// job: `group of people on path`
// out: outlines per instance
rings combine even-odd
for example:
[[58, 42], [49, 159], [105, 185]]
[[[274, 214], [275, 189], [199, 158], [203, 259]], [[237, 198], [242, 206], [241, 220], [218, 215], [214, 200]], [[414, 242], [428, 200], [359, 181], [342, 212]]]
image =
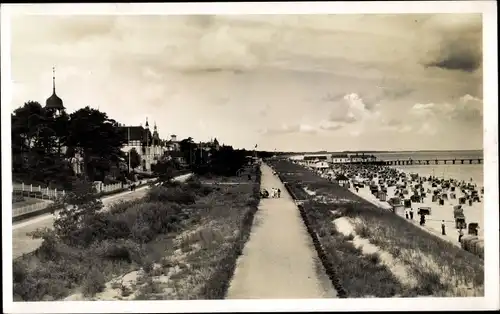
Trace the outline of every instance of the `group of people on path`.
[[272, 188], [270, 194], [268, 190], [267, 192], [267, 189], [263, 189], [261, 192], [261, 196], [264, 198], [280, 198], [281, 194], [281, 190], [278, 188]]

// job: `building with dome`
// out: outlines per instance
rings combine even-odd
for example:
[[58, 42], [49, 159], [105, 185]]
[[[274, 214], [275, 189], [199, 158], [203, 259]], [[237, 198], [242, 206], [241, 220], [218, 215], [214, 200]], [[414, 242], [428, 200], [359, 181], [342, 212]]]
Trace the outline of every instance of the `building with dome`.
[[57, 96], [56, 92], [55, 81], [55, 68], [53, 68], [53, 75], [52, 79], [53, 87], [53, 92], [51, 96], [46, 100], [45, 109], [48, 112], [55, 116], [61, 115], [65, 110], [62, 99], [61, 98]]

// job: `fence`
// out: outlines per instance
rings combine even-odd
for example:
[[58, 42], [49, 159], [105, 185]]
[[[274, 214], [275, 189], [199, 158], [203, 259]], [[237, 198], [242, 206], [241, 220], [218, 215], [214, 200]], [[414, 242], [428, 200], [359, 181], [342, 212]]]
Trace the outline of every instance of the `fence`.
[[[54, 200], [65, 195], [67, 193], [63, 190], [51, 189], [47, 187], [43, 188], [40, 186], [27, 185], [23, 183], [15, 183], [13, 186], [13, 197], [20, 195], [27, 197], [36, 198], [46, 200], [38, 203], [32, 204], [17, 208], [13, 208], [13, 217], [19, 216], [34, 212], [43, 210], [53, 203]], [[123, 189], [129, 188], [129, 184], [117, 183], [113, 184], [96, 186], [97, 192], [100, 193], [109, 193]], [[152, 179], [146, 179], [135, 183], [138, 185], [145, 184], [156, 180], [156, 178], [150, 178]]]
[[45, 209], [50, 205], [53, 203], [47, 201], [43, 201], [43, 202], [33, 204], [25, 206], [18, 208], [13, 208], [13, 212], [11, 216], [16, 217], [34, 212], [40, 211]]
[[22, 183], [13, 183], [13, 196], [21, 195], [33, 198], [52, 200], [65, 195], [65, 191], [63, 190], [51, 189], [47, 187], [42, 188], [41, 186], [35, 186], [31, 184], [29, 185]]

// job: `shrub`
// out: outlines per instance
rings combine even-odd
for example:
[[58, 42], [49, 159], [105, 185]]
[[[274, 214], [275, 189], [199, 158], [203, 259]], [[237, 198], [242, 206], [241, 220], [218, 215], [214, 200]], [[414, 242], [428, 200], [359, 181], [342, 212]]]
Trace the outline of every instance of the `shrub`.
[[95, 268], [93, 268], [89, 273], [83, 283], [82, 290], [83, 294], [86, 296], [93, 296], [97, 293], [101, 292], [104, 290], [106, 281], [104, 275], [99, 271]]
[[180, 205], [173, 203], [151, 202], [140, 204], [136, 204], [130, 207], [123, 213], [114, 218], [118, 221], [120, 225], [127, 226], [131, 236], [137, 241], [141, 243], [145, 243], [150, 241], [160, 234], [171, 232], [179, 229], [183, 220], [187, 218], [187, 217]]
[[146, 196], [147, 201], [152, 202], [171, 202], [185, 205], [189, 205], [195, 203], [196, 197], [194, 193], [180, 186], [171, 188], [167, 188], [159, 186], [154, 188], [149, 191], [147, 197]]
[[123, 260], [131, 263], [132, 262], [139, 264], [141, 263], [144, 255], [145, 254], [144, 249], [142, 246], [128, 239], [119, 239], [115, 240], [106, 240], [99, 243], [95, 245], [92, 249], [93, 253], [102, 258], [116, 260]]

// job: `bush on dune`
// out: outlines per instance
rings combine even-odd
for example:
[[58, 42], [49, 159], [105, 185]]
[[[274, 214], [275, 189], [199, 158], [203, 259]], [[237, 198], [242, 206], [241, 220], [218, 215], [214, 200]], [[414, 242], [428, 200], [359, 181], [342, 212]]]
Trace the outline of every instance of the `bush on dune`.
[[183, 186], [176, 187], [167, 188], [163, 187], [155, 187], [149, 191], [146, 197], [146, 201], [151, 202], [171, 202], [185, 205], [189, 205], [195, 203], [196, 199], [195, 193], [194, 193]]

